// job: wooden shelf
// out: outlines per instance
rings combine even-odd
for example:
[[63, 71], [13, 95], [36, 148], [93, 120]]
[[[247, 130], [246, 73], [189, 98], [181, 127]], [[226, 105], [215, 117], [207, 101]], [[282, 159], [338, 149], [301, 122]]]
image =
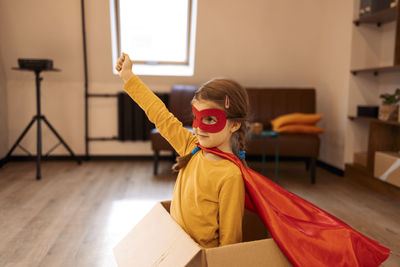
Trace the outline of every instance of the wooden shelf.
[[377, 24], [378, 27], [382, 25], [382, 24], [389, 23], [397, 20], [397, 7], [393, 7], [395, 8], [390, 8], [379, 11], [371, 15], [364, 16], [358, 19], [353, 21], [353, 22], [357, 27], [361, 24]]
[[400, 122], [394, 121], [386, 121], [380, 120], [376, 118], [369, 117], [365, 117], [351, 116], [351, 115], [347, 117], [351, 120], [361, 121], [374, 122], [376, 122], [382, 124], [398, 126], [400, 126]]
[[388, 72], [400, 72], [400, 65], [396, 65], [394, 66], [390, 66], [380, 67], [361, 69], [351, 70], [351, 72], [353, 75], [357, 75], [359, 73], [370, 73], [375, 75], [376, 77], [379, 73]]
[[376, 120], [376, 118], [368, 117], [361, 117], [349, 115], [348, 118], [351, 120], [356, 120], [365, 121], [370, 122], [368, 121]]

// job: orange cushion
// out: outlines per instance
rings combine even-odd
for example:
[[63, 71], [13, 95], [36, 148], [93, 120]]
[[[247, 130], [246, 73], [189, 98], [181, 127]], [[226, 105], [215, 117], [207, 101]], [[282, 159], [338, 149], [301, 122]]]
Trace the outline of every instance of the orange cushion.
[[282, 133], [302, 133], [317, 134], [325, 132], [323, 131], [325, 130], [317, 126], [311, 125], [292, 124], [290, 125], [286, 125], [281, 127], [274, 131], [276, 131]]
[[313, 125], [320, 121], [323, 117], [323, 115], [321, 114], [317, 114], [297, 113], [290, 113], [292, 114], [288, 114], [280, 116], [271, 121], [271, 123], [273, 130], [278, 130], [281, 126], [293, 124], [299, 125], [297, 124]]

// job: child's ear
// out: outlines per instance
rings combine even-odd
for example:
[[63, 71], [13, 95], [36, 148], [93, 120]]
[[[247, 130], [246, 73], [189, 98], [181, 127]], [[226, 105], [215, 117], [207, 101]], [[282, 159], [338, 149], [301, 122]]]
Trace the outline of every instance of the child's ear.
[[232, 133], [236, 132], [241, 126], [241, 122], [235, 121], [233, 121], [232, 124], [231, 131], [230, 129], [231, 133]]

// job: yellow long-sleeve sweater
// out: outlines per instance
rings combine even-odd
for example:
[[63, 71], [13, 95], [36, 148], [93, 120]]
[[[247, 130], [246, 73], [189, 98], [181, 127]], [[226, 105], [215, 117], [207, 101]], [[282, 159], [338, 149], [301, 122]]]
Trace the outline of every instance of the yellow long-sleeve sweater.
[[[170, 213], [173, 219], [199, 244], [204, 247], [215, 247], [240, 242], [242, 238], [242, 220], [244, 209], [244, 203], [245, 191], [241, 171], [235, 164], [227, 160], [216, 161], [205, 158], [201, 150], [191, 158], [186, 167], [180, 170], [174, 189]], [[125, 85], [124, 89], [137, 104], [144, 110], [150, 121], [154, 123], [161, 134], [174, 148], [180, 156], [190, 153], [196, 147], [197, 139], [191, 132], [183, 127], [181, 122], [170, 113], [163, 103], [137, 76], [133, 76]]]

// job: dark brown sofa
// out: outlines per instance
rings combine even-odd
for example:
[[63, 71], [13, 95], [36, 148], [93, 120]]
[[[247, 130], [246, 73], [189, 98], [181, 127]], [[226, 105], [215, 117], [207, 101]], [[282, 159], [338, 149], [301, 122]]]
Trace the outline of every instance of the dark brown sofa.
[[[269, 129], [271, 120], [281, 115], [297, 112], [308, 113], [315, 113], [316, 98], [314, 89], [280, 88], [248, 88], [251, 121], [263, 122], [264, 128]], [[311, 182], [315, 184], [315, 170], [316, 162], [319, 152], [320, 140], [318, 135], [306, 134], [295, 134], [281, 133], [279, 137], [279, 155], [285, 157], [291, 157], [305, 159], [311, 170]], [[194, 94], [196, 88], [192, 86], [186, 86], [178, 85], [173, 86], [169, 101], [169, 109], [186, 127], [190, 127], [192, 122], [190, 101]], [[161, 136], [155, 128], [151, 134], [152, 148], [154, 151], [154, 174], [157, 174], [158, 160], [160, 150], [168, 150], [173, 151], [173, 149]], [[249, 155], [261, 155], [263, 146], [261, 139], [249, 139], [246, 154]], [[275, 151], [275, 139], [266, 139], [267, 148], [266, 155], [274, 155]]]

